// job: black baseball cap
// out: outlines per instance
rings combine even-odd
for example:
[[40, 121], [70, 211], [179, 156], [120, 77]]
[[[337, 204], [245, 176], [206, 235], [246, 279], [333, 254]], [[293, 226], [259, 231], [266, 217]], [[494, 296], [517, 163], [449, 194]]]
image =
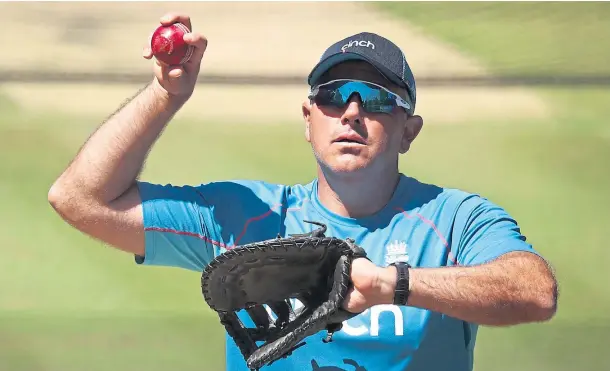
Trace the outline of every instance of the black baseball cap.
[[416, 88], [414, 76], [408, 64], [404, 53], [399, 47], [389, 40], [377, 34], [367, 32], [363, 32], [345, 38], [335, 43], [326, 49], [319, 61], [309, 74], [308, 79], [309, 86], [315, 85], [320, 77], [328, 70], [332, 67], [340, 63], [350, 60], [362, 60], [367, 62], [374, 66], [383, 76], [397, 85], [406, 89], [414, 108], [416, 101]]

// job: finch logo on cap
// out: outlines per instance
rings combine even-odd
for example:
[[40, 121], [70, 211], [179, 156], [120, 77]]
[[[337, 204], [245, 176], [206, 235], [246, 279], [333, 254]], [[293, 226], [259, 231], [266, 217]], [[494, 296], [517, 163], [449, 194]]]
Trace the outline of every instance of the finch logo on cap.
[[372, 42], [363, 40], [357, 41], [359, 40], [353, 40], [348, 43], [342, 46], [341, 51], [344, 52], [349, 48], [357, 46], [362, 47], [369, 47], [373, 49], [374, 51], [375, 47], [375, 46]]

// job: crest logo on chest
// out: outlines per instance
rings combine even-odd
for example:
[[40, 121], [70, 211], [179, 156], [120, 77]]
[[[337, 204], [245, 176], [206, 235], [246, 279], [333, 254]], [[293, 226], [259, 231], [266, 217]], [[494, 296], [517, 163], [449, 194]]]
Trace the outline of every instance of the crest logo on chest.
[[405, 243], [407, 242], [395, 240], [387, 245], [386, 247], [385, 264], [388, 265], [398, 262], [403, 262], [408, 263], [409, 257], [407, 251], [408, 245]]

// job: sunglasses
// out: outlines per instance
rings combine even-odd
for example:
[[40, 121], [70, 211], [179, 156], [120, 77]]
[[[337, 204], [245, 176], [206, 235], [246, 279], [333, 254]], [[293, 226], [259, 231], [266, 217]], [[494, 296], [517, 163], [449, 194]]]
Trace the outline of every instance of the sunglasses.
[[403, 98], [384, 87], [373, 83], [359, 80], [340, 79], [330, 81], [313, 87], [310, 92], [308, 98], [321, 106], [333, 106], [339, 108], [343, 108], [348, 102], [354, 93], [358, 94], [362, 103], [362, 107], [366, 112], [373, 113], [384, 113], [389, 114], [397, 107], [404, 108], [409, 115], [413, 115], [412, 104], [404, 100]]

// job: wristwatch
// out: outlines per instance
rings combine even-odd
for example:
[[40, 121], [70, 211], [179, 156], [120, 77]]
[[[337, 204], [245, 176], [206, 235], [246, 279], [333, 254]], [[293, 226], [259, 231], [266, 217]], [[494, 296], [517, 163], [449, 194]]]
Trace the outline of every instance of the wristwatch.
[[392, 304], [403, 306], [407, 305], [408, 298], [409, 294], [409, 268], [412, 268], [408, 263], [404, 262], [397, 262], [390, 264], [396, 267], [397, 271], [397, 279], [394, 296], [394, 303]]

